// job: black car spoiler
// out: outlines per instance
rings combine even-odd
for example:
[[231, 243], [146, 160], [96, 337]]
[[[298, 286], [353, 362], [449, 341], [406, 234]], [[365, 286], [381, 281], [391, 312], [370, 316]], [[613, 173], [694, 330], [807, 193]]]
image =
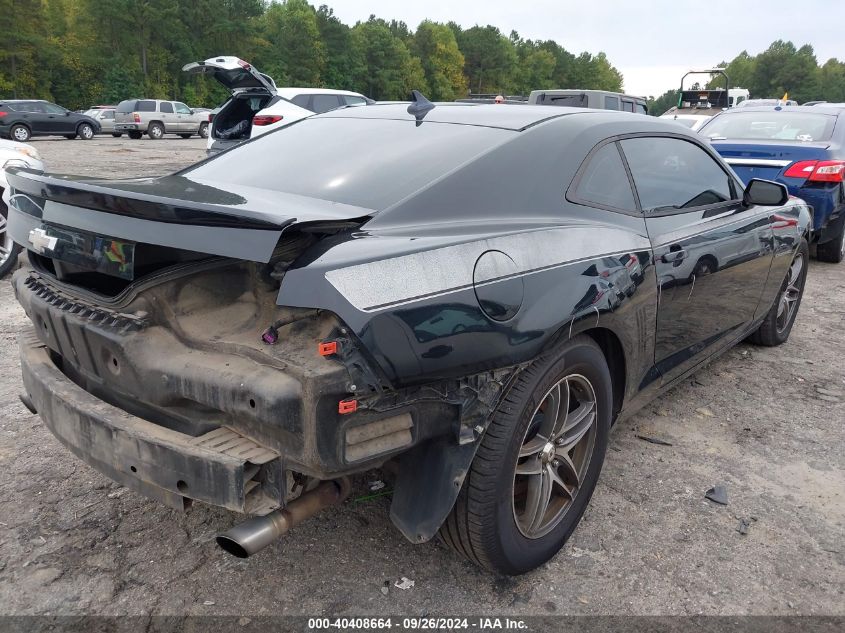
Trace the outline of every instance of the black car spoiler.
[[44, 224], [55, 224], [104, 236], [259, 262], [268, 262], [283, 231], [294, 224], [315, 224], [367, 219], [374, 210], [281, 192], [226, 184], [225, 189], [178, 175], [149, 179], [110, 181], [51, 175], [21, 168], [11, 168], [7, 173], [12, 195], [9, 222], [9, 232], [13, 240], [27, 248], [30, 231]]

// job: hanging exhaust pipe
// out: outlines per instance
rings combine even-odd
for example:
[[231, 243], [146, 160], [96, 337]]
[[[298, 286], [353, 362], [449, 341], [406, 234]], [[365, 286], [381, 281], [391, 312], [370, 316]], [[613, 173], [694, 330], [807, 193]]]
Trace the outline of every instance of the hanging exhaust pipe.
[[225, 551], [239, 558], [247, 558], [282, 537], [292, 528], [326, 508], [341, 503], [348, 495], [352, 486], [347, 478], [334, 481], [324, 481], [312, 490], [304, 493], [285, 507], [274, 511], [267, 515], [254, 517], [232, 528], [216, 537], [217, 544]]

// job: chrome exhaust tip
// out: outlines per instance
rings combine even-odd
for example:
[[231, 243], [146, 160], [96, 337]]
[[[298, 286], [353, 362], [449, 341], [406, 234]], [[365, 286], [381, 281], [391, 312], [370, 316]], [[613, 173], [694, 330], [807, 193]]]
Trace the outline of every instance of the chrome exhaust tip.
[[304, 493], [285, 508], [276, 510], [266, 515], [251, 518], [233, 527], [216, 537], [217, 544], [225, 551], [238, 558], [248, 558], [283, 536], [292, 528], [326, 508], [341, 502], [348, 496], [351, 486], [346, 478], [335, 481], [324, 481], [311, 491]]

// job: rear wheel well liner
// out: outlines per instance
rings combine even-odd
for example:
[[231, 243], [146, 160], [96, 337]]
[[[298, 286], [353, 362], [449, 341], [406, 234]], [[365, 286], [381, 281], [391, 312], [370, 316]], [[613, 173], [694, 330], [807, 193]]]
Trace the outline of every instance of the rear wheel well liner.
[[591, 337], [600, 347], [605, 357], [611, 375], [613, 396], [613, 403], [612, 422], [614, 422], [623, 405], [626, 386], [626, 360], [622, 343], [616, 334], [608, 328], [596, 327], [581, 332]]

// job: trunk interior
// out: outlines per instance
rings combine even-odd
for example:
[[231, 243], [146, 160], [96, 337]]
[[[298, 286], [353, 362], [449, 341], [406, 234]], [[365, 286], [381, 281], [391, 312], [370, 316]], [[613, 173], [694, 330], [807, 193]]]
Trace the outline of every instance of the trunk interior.
[[213, 138], [217, 140], [244, 140], [250, 138], [253, 117], [256, 113], [269, 105], [274, 100], [273, 96], [267, 93], [251, 92], [235, 95], [216, 115], [213, 122]]

